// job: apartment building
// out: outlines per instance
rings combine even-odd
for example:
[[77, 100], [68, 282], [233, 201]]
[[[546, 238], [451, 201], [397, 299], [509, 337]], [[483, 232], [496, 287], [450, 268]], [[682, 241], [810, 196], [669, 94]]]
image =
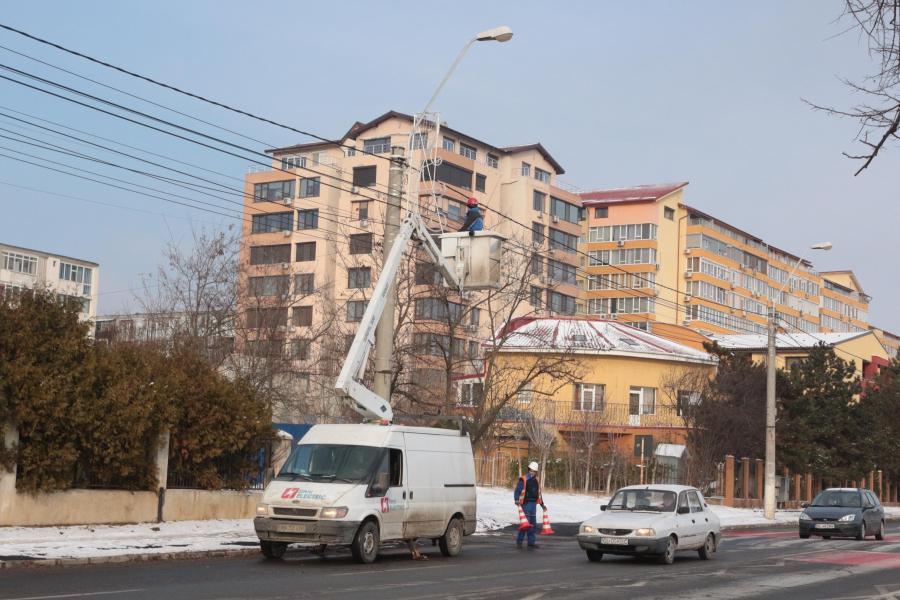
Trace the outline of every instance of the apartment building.
[[[351, 336], [363, 314], [380, 268], [382, 232], [392, 146], [403, 146], [405, 156], [433, 145], [431, 166], [419, 188], [419, 208], [429, 226], [455, 232], [463, 224], [468, 197], [478, 198], [485, 216], [485, 228], [509, 236], [508, 247], [535, 276], [528, 300], [516, 313], [575, 313], [578, 294], [575, 269], [581, 264], [575, 251], [581, 231], [581, 201], [574, 189], [557, 179], [565, 170], [540, 143], [512, 146], [497, 146], [440, 123], [409, 141], [414, 117], [392, 111], [366, 123], [356, 122], [340, 139], [308, 143], [266, 150], [273, 155], [271, 167], [251, 166], [245, 180], [245, 219], [242, 257], [247, 293], [240, 297], [246, 327], [274, 326], [286, 341], [307, 348], [310, 331], [324, 318], [323, 311], [342, 311], [329, 337]], [[447, 317], [445, 305], [423, 296], [416, 299], [413, 316], [427, 353], [479, 354], [479, 342], [486, 338], [490, 328], [478, 309], [471, 309], [473, 294], [449, 295], [449, 312], [465, 312], [467, 322], [449, 334], [427, 323]], [[432, 269], [416, 267], [415, 286], [439, 286], [441, 281]], [[292, 300], [281, 305], [273, 299], [282, 293]], [[297, 371], [305, 371], [304, 358], [298, 358]], [[268, 310], [262, 298], [273, 298]]]
[[92, 320], [96, 318], [99, 281], [99, 267], [97, 263], [55, 254], [8, 245], [0, 243], [0, 298], [26, 289], [44, 286], [55, 291], [62, 297], [76, 297], [81, 303], [82, 320]]
[[896, 359], [900, 353], [900, 336], [896, 335], [874, 326], [870, 326], [870, 328], [884, 347], [886, 352], [891, 359]]
[[587, 313], [628, 323], [643, 329], [651, 329], [654, 322], [675, 323], [715, 333], [765, 334], [767, 307], [774, 303], [779, 324], [789, 332], [813, 334], [821, 332], [859, 332], [868, 330], [868, 298], [851, 271], [817, 273], [810, 262], [790, 253], [770, 245], [763, 240], [684, 203], [683, 195], [688, 182], [580, 192], [586, 214], [582, 250], [589, 255], [585, 288]]

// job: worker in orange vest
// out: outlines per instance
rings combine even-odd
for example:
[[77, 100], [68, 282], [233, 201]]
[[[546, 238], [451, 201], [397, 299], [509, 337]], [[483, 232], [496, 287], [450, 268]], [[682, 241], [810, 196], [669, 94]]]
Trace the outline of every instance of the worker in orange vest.
[[539, 503], [544, 511], [547, 511], [542, 499], [540, 482], [537, 476], [538, 465], [535, 461], [528, 465], [528, 474], [519, 478], [514, 494], [516, 505], [521, 507], [532, 527], [526, 530], [519, 530], [516, 546], [522, 548], [527, 531], [528, 543], [528, 548], [535, 549], [540, 547], [535, 543], [536, 517], [536, 507]]

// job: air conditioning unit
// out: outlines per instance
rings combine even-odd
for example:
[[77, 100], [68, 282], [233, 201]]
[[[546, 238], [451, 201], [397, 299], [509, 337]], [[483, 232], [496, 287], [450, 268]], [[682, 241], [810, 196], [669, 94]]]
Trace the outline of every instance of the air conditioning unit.
[[554, 215], [552, 219], [553, 224], [554, 223], [558, 223], [559, 221], [559, 217], [555, 215]]
[[549, 311], [549, 316], [551, 317], [555, 317], [556, 315], [557, 314], [553, 311]]
[[616, 314], [611, 314], [609, 318], [612, 320], [617, 320], [618, 315]]
[[292, 233], [290, 230], [283, 230], [282, 233], [284, 237], [290, 237]]
[[353, 194], [359, 194], [359, 187], [357, 186], [353, 186], [350, 188], [350, 192]]
[[753, 275], [757, 275], [758, 273], [757, 269], [753, 268], [755, 269], [752, 269], [752, 273]]
[[691, 278], [692, 276], [692, 271], [685, 271], [684, 273], [684, 277], [687, 278]]
[[655, 267], [657, 271], [660, 270], [661, 267], [659, 263], [657, 263], [656, 262]]
[[549, 248], [548, 253], [551, 254], [555, 254], [556, 252], [556, 248]]
[[281, 265], [282, 269], [287, 269], [290, 267], [290, 263], [286, 262], [283, 262]]
[[808, 294], [810, 293], [805, 293], [805, 297], [808, 301], [810, 295]]
[[545, 214], [541, 211], [538, 211], [537, 214], [537, 218], [542, 219], [544, 215]]
[[620, 247], [624, 247], [625, 245], [625, 244], [624, 240], [618, 240], [617, 242], [617, 246]]
[[296, 331], [296, 327], [292, 326], [289, 326], [288, 329], [289, 332], [294, 332]]
[[277, 326], [276, 329], [276, 331], [282, 333], [286, 331], [288, 327], [284, 326]]
[[682, 320], [683, 326], [690, 326], [690, 320]]
[[660, 295], [660, 291], [659, 289], [655, 289], [653, 290], [654, 296], [658, 296]]
[[732, 283], [734, 282], [730, 283], [730, 289], [734, 290], [736, 287], [734, 283]]
[[285, 198], [283, 201], [284, 205], [291, 205], [292, 203], [292, 199], [288, 198]]
[[805, 311], [802, 309], [800, 309], [799, 312], [799, 314], [801, 317], [805, 315]]
[[470, 302], [475, 299], [474, 298], [475, 294], [472, 292], [462, 291], [459, 295], [462, 300]]
[[746, 310], [742, 310], [742, 316], [746, 317], [747, 316], [747, 312]]
[[690, 254], [691, 250], [692, 249], [686, 248], [683, 251], [684, 254]]
[[609, 314], [604, 314], [606, 315], [601, 315], [601, 317], [599, 318], [609, 320], [611, 319], [611, 315]]
[[362, 228], [368, 228], [369, 224], [369, 220], [365, 219], [361, 219], [359, 222], [359, 226]]
[[690, 302], [691, 300], [691, 296], [689, 295], [685, 295], [684, 298], [684, 302]]
[[545, 283], [546, 281], [546, 280], [545, 276], [542, 275], [538, 277], [540, 283]]
[[735, 312], [735, 308], [734, 307], [730, 307], [730, 313], [734, 314], [733, 313]]

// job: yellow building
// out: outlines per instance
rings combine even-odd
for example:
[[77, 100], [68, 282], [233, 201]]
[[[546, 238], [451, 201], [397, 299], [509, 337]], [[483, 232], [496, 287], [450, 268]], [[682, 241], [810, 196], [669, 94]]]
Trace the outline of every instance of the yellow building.
[[870, 326], [870, 330], [875, 334], [884, 347], [888, 355], [892, 359], [896, 359], [900, 350], [900, 336], [888, 332], [874, 326]]

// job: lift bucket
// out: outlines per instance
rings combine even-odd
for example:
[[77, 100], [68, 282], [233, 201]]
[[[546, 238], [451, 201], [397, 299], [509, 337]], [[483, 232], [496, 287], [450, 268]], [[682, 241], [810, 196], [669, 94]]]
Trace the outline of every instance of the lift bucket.
[[456, 272], [460, 280], [462, 290], [481, 290], [500, 289], [502, 282], [501, 264], [502, 256], [502, 243], [509, 238], [495, 232], [487, 231], [477, 231], [471, 236], [469, 232], [447, 233], [440, 236], [442, 255]]

